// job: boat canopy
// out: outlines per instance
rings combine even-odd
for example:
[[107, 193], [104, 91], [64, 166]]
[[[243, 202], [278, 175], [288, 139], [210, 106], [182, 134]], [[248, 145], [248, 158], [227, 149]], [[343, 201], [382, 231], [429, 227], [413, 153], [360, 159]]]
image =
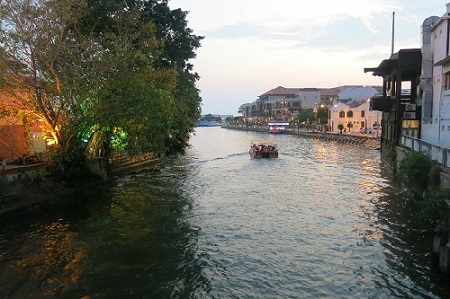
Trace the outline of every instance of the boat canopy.
[[268, 145], [275, 146], [277, 145], [273, 142], [269, 140], [259, 139], [257, 140], [253, 140], [251, 141], [251, 145], [255, 144], [258, 145]]

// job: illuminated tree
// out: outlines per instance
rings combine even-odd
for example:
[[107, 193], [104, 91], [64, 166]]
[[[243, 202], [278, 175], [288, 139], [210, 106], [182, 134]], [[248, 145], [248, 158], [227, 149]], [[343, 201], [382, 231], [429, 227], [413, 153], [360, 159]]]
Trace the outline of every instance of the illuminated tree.
[[72, 177], [82, 175], [86, 148], [103, 149], [103, 153], [109, 154], [114, 132], [121, 132], [126, 138], [126, 149], [132, 153], [163, 152], [170, 153], [184, 150], [188, 135], [199, 115], [200, 98], [195, 83], [198, 78], [186, 60], [194, 57], [201, 38], [194, 36], [186, 26], [185, 12], [168, 10], [167, 1], [122, 1], [112, 0], [102, 1], [80, 0], [0, 0], [0, 60], [1, 82], [10, 95], [17, 99], [6, 109], [44, 120], [47, 128], [57, 143], [57, 151], [55, 173]]

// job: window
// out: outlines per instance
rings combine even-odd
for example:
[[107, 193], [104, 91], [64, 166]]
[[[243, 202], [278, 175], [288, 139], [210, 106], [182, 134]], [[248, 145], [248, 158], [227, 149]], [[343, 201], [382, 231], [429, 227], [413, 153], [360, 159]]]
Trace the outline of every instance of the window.
[[347, 117], [349, 118], [353, 118], [353, 111], [349, 110], [347, 113]]
[[361, 110], [361, 118], [364, 118], [365, 116], [365, 110]]
[[450, 88], [450, 72], [448, 72], [444, 74], [443, 82], [442, 82], [444, 90], [449, 90]]
[[345, 118], [345, 112], [344, 111], [340, 111], [339, 114], [339, 118]]

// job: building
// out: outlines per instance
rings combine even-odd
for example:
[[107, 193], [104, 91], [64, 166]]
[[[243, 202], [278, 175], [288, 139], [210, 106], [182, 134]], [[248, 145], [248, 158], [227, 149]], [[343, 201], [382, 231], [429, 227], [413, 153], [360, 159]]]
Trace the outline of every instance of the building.
[[257, 110], [256, 117], [263, 120], [267, 121], [271, 119], [282, 120], [286, 120], [297, 115], [301, 107], [301, 102], [298, 97], [298, 93], [300, 92], [300, 88], [287, 88], [280, 86], [267, 92], [259, 96], [257, 100], [255, 109]]
[[27, 136], [23, 122], [21, 119], [8, 116], [0, 117], [0, 161], [5, 160], [12, 160], [17, 159], [27, 154]]
[[447, 12], [443, 17], [439, 18], [435, 16], [427, 18], [422, 25], [422, 71], [420, 81], [420, 89], [421, 99], [417, 104], [421, 109], [421, 116], [422, 118], [420, 139], [425, 142], [440, 147], [450, 148], [450, 57], [449, 46], [450, 35], [449, 31], [450, 3], [447, 6]]
[[380, 111], [370, 111], [370, 100], [366, 100], [361, 102], [354, 102], [348, 103], [338, 102], [331, 106], [329, 119], [330, 131], [335, 132], [339, 131], [338, 128], [339, 124], [343, 125], [345, 132], [375, 133], [377, 133], [382, 116]]
[[321, 90], [317, 88], [303, 88], [298, 91], [297, 98], [299, 99], [301, 106], [302, 109], [310, 109], [319, 108], [321, 104]]
[[337, 88], [325, 88], [320, 90], [320, 94], [321, 102], [322, 103], [326, 106], [329, 106], [336, 102], [339, 97], [339, 92], [341, 91]]
[[377, 94], [379, 87], [361, 86], [345, 86], [333, 88], [287, 88], [279, 86], [259, 96], [255, 102], [242, 104], [239, 108], [238, 112], [242, 115], [245, 121], [250, 122], [255, 121], [268, 122], [269, 120], [290, 121], [295, 118], [302, 109], [318, 109], [321, 107], [330, 107], [339, 101], [346, 102], [363, 101]]
[[434, 16], [425, 19], [421, 28], [421, 49], [403, 49], [391, 55], [389, 59], [383, 60], [377, 68], [366, 68], [364, 72], [373, 72], [374, 75], [383, 77], [383, 95], [379, 97], [373, 97], [371, 101], [371, 109], [383, 111], [382, 123], [383, 129], [381, 143], [382, 158], [392, 166], [394, 154], [397, 146], [423, 152], [444, 166], [449, 166], [450, 144], [450, 51], [449, 47], [450, 35], [450, 2], [446, 12], [441, 18]]
[[[34, 121], [31, 126], [25, 124], [23, 119], [17, 115], [5, 114], [0, 117], [0, 161], [5, 160], [10, 161], [36, 154], [40, 154], [46, 152], [46, 146], [45, 137], [41, 127], [43, 126], [43, 122], [39, 120]], [[1, 93], [0, 96], [0, 106], [4, 108], [9, 106], [14, 100], [5, 93]]]
[[422, 57], [420, 49], [404, 49], [393, 54], [387, 59], [383, 60], [377, 68], [365, 68], [364, 72], [372, 72], [374, 76], [379, 76], [383, 78], [383, 91], [382, 96], [376, 96], [371, 98], [370, 105], [370, 109], [382, 112], [381, 156], [384, 161], [390, 165], [394, 164], [395, 156], [393, 153], [400, 142], [401, 134], [418, 137], [419, 131], [420, 114], [412, 110], [417, 108], [417, 90], [421, 69], [421, 65]]

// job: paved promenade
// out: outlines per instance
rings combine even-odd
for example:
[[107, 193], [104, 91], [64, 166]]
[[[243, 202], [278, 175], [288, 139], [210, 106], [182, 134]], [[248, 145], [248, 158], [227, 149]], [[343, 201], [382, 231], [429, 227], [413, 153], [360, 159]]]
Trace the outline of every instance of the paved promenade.
[[[379, 149], [380, 145], [380, 138], [376, 134], [362, 134], [358, 132], [353, 132], [349, 133], [343, 132], [342, 134], [338, 133], [328, 132], [322, 132], [314, 131], [303, 129], [296, 130], [288, 129], [281, 132], [284, 134], [298, 135], [304, 137], [344, 143], [358, 144], [362, 144], [366, 145], [370, 148], [375, 149]], [[223, 126], [223, 128], [230, 129], [250, 131], [264, 132], [271, 133], [268, 128], [254, 127], [232, 126]], [[273, 132], [277, 134], [280, 132]]]

